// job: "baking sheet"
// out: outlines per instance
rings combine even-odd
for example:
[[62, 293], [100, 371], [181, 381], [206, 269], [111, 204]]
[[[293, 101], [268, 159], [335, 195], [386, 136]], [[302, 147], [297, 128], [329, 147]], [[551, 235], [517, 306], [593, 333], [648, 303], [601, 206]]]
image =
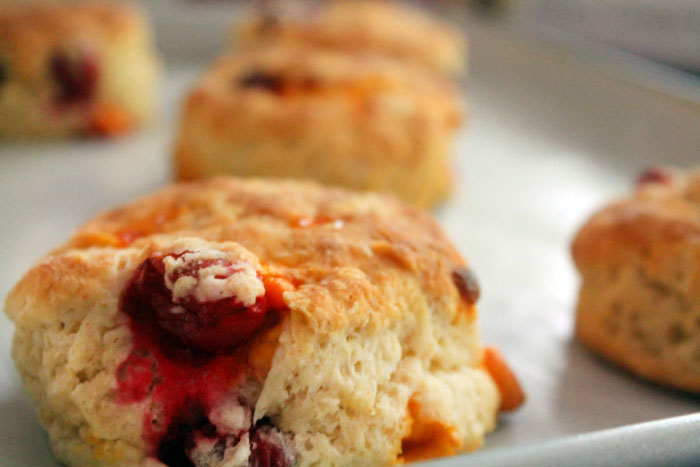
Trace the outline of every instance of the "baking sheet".
[[[561, 439], [567, 436], [699, 412], [700, 399], [641, 382], [587, 354], [571, 338], [577, 280], [567, 251], [571, 236], [589, 213], [610, 197], [627, 192], [636, 173], [650, 163], [662, 162], [688, 166], [700, 163], [700, 108], [697, 82], [644, 66], [611, 67], [527, 36], [493, 26], [472, 25], [471, 72], [469, 83], [469, 128], [458, 144], [457, 193], [435, 215], [470, 261], [482, 284], [481, 325], [485, 342], [501, 347], [529, 395], [525, 408], [504, 418], [479, 454], [433, 463], [442, 466], [517, 462], [523, 465], [543, 465], [541, 456], [553, 460], [564, 452], [584, 452], [593, 448], [632, 455], [640, 462], [653, 459], [638, 447], [655, 432], [673, 436], [672, 451], [697, 456], [698, 417], [654, 423], [616, 432]], [[6, 144], [0, 147], [0, 252], [0, 293], [2, 297], [38, 256], [64, 240], [72, 229], [98, 212], [159, 187], [170, 179], [169, 155], [181, 95], [198, 72], [197, 65], [169, 70], [162, 98], [163, 115], [158, 124], [144, 132], [112, 142], [95, 141]], [[47, 442], [9, 358], [11, 325], [3, 315], [0, 326], [0, 465], [52, 465]], [[637, 72], [646, 81], [661, 81], [663, 89], [635, 84]]]

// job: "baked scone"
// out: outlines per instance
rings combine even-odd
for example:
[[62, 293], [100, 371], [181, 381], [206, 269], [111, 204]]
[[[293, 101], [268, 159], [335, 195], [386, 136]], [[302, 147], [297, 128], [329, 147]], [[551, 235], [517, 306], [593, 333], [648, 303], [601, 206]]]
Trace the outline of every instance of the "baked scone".
[[340, 0], [317, 3], [309, 2], [283, 2], [275, 9], [267, 7], [263, 13], [236, 25], [236, 45], [241, 48], [263, 46], [276, 42], [304, 43], [348, 52], [373, 52], [424, 66], [439, 73], [456, 74], [464, 71], [466, 59], [466, 40], [457, 30], [419, 10], [398, 2], [362, 0]]
[[16, 325], [12, 356], [48, 432], [55, 457], [70, 465], [193, 465], [198, 466], [383, 465], [475, 449], [494, 426], [498, 411], [516, 408], [523, 400], [517, 382], [495, 350], [482, 348], [476, 330], [478, 286], [459, 255], [430, 216], [391, 198], [324, 188], [312, 183], [219, 179], [177, 185], [100, 216], [79, 229], [68, 243], [39, 262], [8, 294], [5, 311]]
[[147, 25], [137, 10], [115, 3], [76, 3], [6, 4], [0, 4], [0, 138], [52, 137], [75, 134], [110, 135], [122, 133], [149, 120], [154, 112], [158, 69]]
[[178, 180], [187, 180], [222, 174], [315, 179], [325, 183], [360, 189], [394, 193], [408, 201], [424, 207], [431, 206], [444, 199], [451, 189], [451, 150], [455, 131], [462, 118], [457, 91], [449, 81], [420, 69], [381, 57], [357, 54], [353, 55], [303, 46], [275, 45], [221, 58], [204, 76], [186, 100], [175, 151], [175, 167]]
[[576, 336], [588, 348], [642, 377], [657, 383], [687, 391], [700, 392], [700, 169], [689, 172], [656, 168], [640, 177], [637, 191], [630, 197], [613, 203], [594, 215], [579, 232], [573, 244], [573, 257], [582, 278], [576, 321]]

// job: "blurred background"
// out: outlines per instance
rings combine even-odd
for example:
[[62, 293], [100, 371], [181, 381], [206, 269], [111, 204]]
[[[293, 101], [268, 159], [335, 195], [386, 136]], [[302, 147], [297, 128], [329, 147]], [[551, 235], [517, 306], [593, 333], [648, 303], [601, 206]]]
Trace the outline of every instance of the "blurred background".
[[[700, 76], [700, 1], [696, 0], [431, 0], [414, 0], [458, 18], [466, 14], [471, 20], [489, 22], [528, 31], [546, 36], [553, 40], [581, 46], [623, 51]], [[232, 13], [243, 6], [272, 4], [274, 0], [259, 1], [215, 0], [141, 0], [153, 16], [158, 34], [159, 45], [168, 58], [176, 60], [208, 57], [216, 53], [227, 28]], [[194, 42], [189, 39], [196, 32], [199, 41]]]
[[696, 74], [700, 73], [700, 2], [696, 0], [558, 0], [483, 0], [471, 2], [474, 7], [484, 13], [502, 14], [507, 20], [521, 27], [538, 31], [566, 40], [579, 40], [627, 51]]

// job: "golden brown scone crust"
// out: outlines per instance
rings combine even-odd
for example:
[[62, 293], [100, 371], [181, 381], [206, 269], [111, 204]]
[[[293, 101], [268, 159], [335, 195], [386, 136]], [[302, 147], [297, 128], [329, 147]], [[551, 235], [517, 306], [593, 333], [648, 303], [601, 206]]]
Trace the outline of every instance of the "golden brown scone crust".
[[286, 278], [294, 287], [282, 295], [290, 313], [284, 322], [255, 406], [255, 420], [266, 417], [283, 430], [292, 434], [300, 465], [382, 465], [476, 449], [494, 426], [501, 396], [483, 361], [483, 350], [476, 329], [477, 312], [473, 302], [462, 298], [452, 275], [465, 262], [428, 214], [388, 197], [325, 188], [309, 183], [218, 178], [202, 182], [176, 185], [100, 216], [80, 228], [68, 243], [45, 258], [26, 275], [7, 297], [6, 312], [16, 324], [13, 354], [29, 392], [38, 404], [42, 422], [48, 429], [56, 456], [72, 465], [133, 465], [146, 462], [137, 407], [113, 403], [114, 369], [129, 351], [131, 338], [117, 304], [122, 290], [140, 263], [155, 251], [186, 247], [195, 251], [204, 245], [241, 254], [264, 273]]
[[642, 377], [661, 384], [692, 392], [700, 392], [700, 169], [687, 173], [672, 171], [660, 181], [642, 184], [633, 196], [614, 203], [594, 215], [579, 232], [573, 244], [573, 257], [583, 280], [577, 312], [576, 337], [594, 351]]
[[224, 174], [315, 179], [324, 183], [360, 189], [394, 193], [408, 201], [421, 206], [430, 206], [446, 198], [452, 185], [450, 153], [455, 130], [461, 119], [458, 94], [449, 80], [434, 76], [422, 70], [376, 56], [347, 54], [295, 45], [276, 45], [225, 57], [213, 66], [187, 98], [175, 152], [175, 166], [178, 179], [185, 180]]
[[[158, 74], [158, 66], [150, 41], [150, 30], [139, 11], [120, 3], [81, 2], [70, 4], [44, 2], [35, 4], [0, 4], [0, 61], [6, 79], [0, 85], [0, 137], [22, 138], [27, 137], [52, 136], [90, 132], [97, 134], [119, 133], [149, 121], [154, 112], [155, 84]], [[88, 104], [60, 110], [55, 102], [57, 85], [51, 73], [51, 59], [58, 53], [77, 58], [85, 55], [93, 58], [100, 70], [95, 95]]]
[[420, 65], [441, 73], [456, 74], [464, 71], [466, 58], [466, 41], [455, 29], [431, 17], [425, 12], [391, 1], [330, 1], [319, 5], [294, 4], [285, 11], [268, 12], [240, 25], [236, 39], [239, 46], [250, 47], [266, 45], [272, 42], [304, 43], [352, 53], [372, 52]]
[[[19, 49], [26, 40], [28, 45], [36, 48], [27, 51], [38, 53], [56, 46], [78, 31], [88, 31], [94, 35], [117, 36], [143, 28], [143, 18], [132, 9], [117, 3], [81, 3], [73, 5], [62, 5], [55, 3], [19, 5], [10, 3], [0, 8], [0, 40], [11, 49]], [[26, 59], [31, 59], [33, 54], [27, 53]]]
[[309, 290], [305, 298], [316, 333], [332, 333], [340, 327], [361, 325], [369, 319], [381, 321], [400, 311], [391, 306], [360, 309], [350, 317], [345, 313], [357, 297], [347, 292], [356, 288], [360, 296], [372, 292], [364, 289], [369, 283], [377, 284], [390, 279], [383, 270], [388, 266], [393, 273], [401, 271], [417, 273], [437, 301], [457, 298], [457, 291], [449, 278], [450, 270], [465, 262], [432, 218], [427, 213], [388, 197], [356, 194], [339, 189], [322, 188], [312, 183], [282, 182], [271, 183], [262, 179], [243, 182], [235, 179], [217, 178], [210, 181], [174, 185], [144, 199], [104, 214], [80, 228], [63, 249], [81, 248], [108, 243], [115, 245], [145, 235], [176, 233], [181, 236], [193, 236], [212, 241], [236, 241], [252, 252], [274, 272], [304, 283], [324, 281], [345, 283], [343, 266], [350, 265], [368, 276], [345, 284], [333, 300], [336, 304], [330, 308], [324, 306], [330, 291]]

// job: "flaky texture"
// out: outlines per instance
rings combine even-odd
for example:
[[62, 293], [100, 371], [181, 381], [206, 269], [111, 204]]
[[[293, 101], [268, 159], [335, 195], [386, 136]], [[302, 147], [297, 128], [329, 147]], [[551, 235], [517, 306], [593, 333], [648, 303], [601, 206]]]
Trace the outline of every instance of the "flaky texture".
[[12, 353], [29, 393], [38, 404], [41, 421], [48, 430], [55, 457], [71, 465], [128, 465], [155, 463], [145, 446], [141, 416], [150, 399], [128, 405], [115, 402], [115, 371], [133, 346], [127, 316], [118, 309], [120, 296], [138, 266], [156, 252], [213, 250], [248, 264], [265, 276], [282, 277], [294, 286], [282, 294], [288, 313], [276, 328], [243, 347], [259, 388], [253, 411], [253, 420], [270, 419], [292, 442], [298, 465], [382, 465], [476, 449], [494, 425], [502, 396], [485, 366], [476, 327], [477, 313], [473, 303], [461, 297], [452, 272], [465, 263], [430, 216], [399, 202], [375, 195], [363, 195], [296, 182], [243, 181], [221, 178], [199, 183], [175, 185], [126, 206], [104, 214], [80, 228], [70, 241], [32, 268], [7, 297], [5, 311], [16, 324]]
[[262, 14], [236, 25], [236, 44], [240, 48], [265, 46], [275, 42], [309, 44], [347, 52], [372, 52], [423, 66], [440, 73], [455, 74], [464, 72], [466, 57], [466, 41], [455, 29], [420, 10], [393, 1], [341, 0], [312, 5], [295, 2], [282, 2], [282, 8]]
[[700, 170], [688, 173], [672, 172], [640, 186], [633, 196], [614, 203], [594, 215], [579, 232], [573, 244], [573, 256], [583, 281], [579, 297], [576, 325], [576, 337], [589, 348], [642, 377], [661, 384], [692, 392], [700, 392]]
[[150, 120], [154, 113], [159, 67], [151, 44], [149, 28], [138, 11], [118, 4], [102, 3], [59, 4], [47, 2], [39, 4], [13, 5], [0, 5], [0, 138], [52, 137], [76, 134], [111, 135], [125, 132]]
[[350, 55], [306, 47], [278, 45], [225, 57], [215, 64], [196, 86], [186, 100], [175, 151], [175, 166], [178, 179], [185, 180], [221, 174], [311, 179], [357, 189], [395, 193], [406, 200], [421, 206], [430, 206], [444, 199], [451, 189], [451, 150], [455, 131], [461, 119], [458, 95], [451, 83], [418, 69], [376, 56]]

